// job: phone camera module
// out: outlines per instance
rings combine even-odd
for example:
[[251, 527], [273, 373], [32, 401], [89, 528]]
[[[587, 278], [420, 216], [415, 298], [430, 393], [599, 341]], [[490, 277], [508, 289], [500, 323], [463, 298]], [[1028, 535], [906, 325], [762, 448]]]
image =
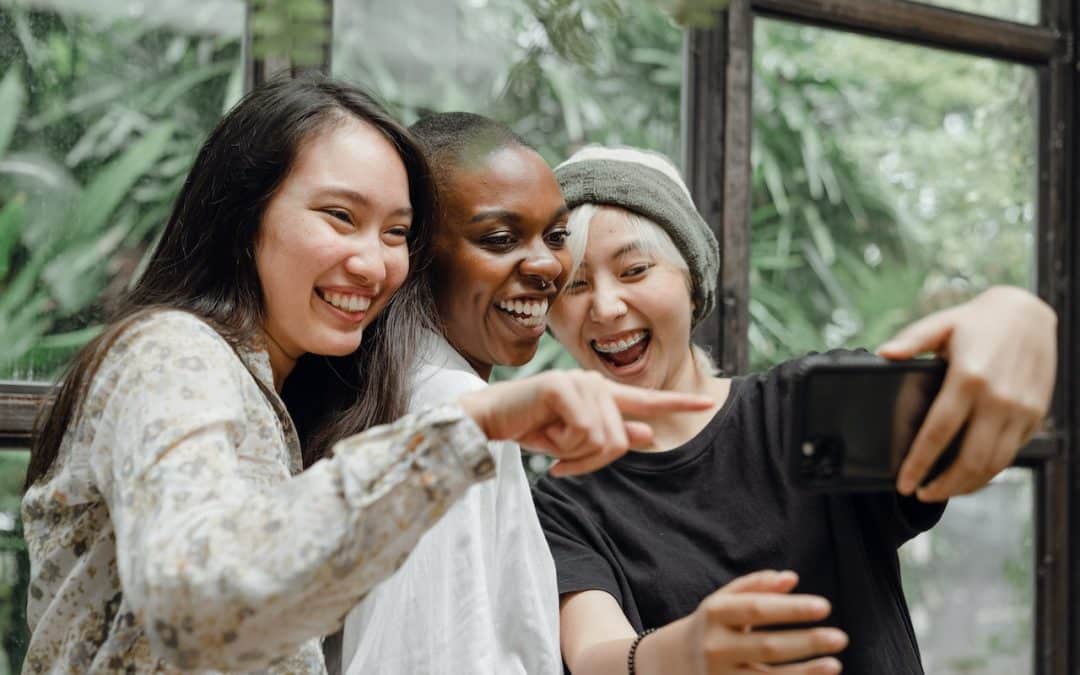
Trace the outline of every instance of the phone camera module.
[[800, 445], [801, 459], [801, 467], [803, 475], [816, 479], [827, 480], [836, 476], [840, 471], [844, 454], [842, 441], [835, 438], [824, 437], [807, 440]]

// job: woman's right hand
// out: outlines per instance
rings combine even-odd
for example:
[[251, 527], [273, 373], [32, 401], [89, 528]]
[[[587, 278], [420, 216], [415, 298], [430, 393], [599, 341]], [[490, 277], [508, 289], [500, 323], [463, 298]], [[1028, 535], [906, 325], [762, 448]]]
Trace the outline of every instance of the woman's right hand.
[[738, 578], [707, 597], [693, 614], [685, 619], [675, 644], [681, 644], [683, 672], [699, 675], [725, 675], [763, 672], [806, 675], [822, 675], [840, 673], [842, 664], [836, 659], [825, 655], [840, 652], [849, 643], [846, 634], [837, 628], [821, 627], [755, 631], [762, 627], [822, 621], [832, 611], [829, 602], [821, 596], [790, 594], [799, 580], [794, 572], [760, 571]]
[[552, 475], [561, 476], [588, 473], [608, 464], [624, 454], [631, 447], [646, 447], [652, 442], [652, 430], [646, 423], [628, 418], [647, 418], [674, 413], [706, 410], [716, 404], [712, 399], [683, 393], [655, 391], [617, 384], [596, 373], [577, 371], [552, 371], [533, 377], [495, 384], [465, 395], [458, 400], [467, 415], [473, 418], [490, 440], [514, 440], [527, 449], [543, 452], [559, 460], [551, 469]]

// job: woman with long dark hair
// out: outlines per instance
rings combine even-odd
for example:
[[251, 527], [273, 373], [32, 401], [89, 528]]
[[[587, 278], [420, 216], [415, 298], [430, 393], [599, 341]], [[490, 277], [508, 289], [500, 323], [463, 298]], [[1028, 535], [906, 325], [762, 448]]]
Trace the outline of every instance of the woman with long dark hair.
[[423, 267], [434, 197], [424, 158], [410, 135], [362, 91], [322, 78], [274, 81], [253, 91], [225, 116], [200, 151], [146, 272], [102, 333], [75, 358], [34, 445], [22, 511], [32, 567], [28, 615], [33, 634], [24, 665], [27, 673], [159, 672], [223, 670], [316, 673], [325, 671], [317, 637], [334, 631], [352, 604], [399, 565], [425, 530], [470, 486], [494, 473], [487, 439], [514, 439], [559, 457], [568, 473], [592, 470], [652, 436], [649, 427], [621, 418], [677, 409], [700, 409], [709, 402], [686, 395], [654, 395], [580, 374], [556, 375], [491, 387], [356, 436], [371, 426], [389, 423], [404, 411], [405, 377], [415, 339], [430, 310], [417, 270]]

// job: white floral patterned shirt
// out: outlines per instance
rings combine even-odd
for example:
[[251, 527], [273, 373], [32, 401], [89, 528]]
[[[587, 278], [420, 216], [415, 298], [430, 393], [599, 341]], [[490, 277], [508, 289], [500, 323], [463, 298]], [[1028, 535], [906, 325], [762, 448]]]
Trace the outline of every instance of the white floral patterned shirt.
[[336, 630], [351, 606], [400, 565], [420, 537], [469, 486], [492, 475], [494, 464], [481, 430], [455, 406], [439, 407], [339, 442], [332, 456], [303, 472], [297, 435], [280, 399], [266, 396], [253, 377], [273, 389], [268, 354], [255, 350], [240, 357], [211, 327], [189, 314], [167, 310], [133, 324], [113, 343], [91, 382], [79, 416], [69, 428], [51, 470], [23, 497], [23, 519], [32, 568], [27, 616], [33, 633], [24, 665], [24, 673], [123, 673], [224, 672], [325, 673], [318, 637]]

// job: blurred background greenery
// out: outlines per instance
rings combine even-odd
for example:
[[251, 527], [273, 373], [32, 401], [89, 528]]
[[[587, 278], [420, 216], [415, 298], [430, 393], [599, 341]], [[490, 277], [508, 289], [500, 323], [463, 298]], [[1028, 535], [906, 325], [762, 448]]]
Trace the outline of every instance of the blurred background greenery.
[[[874, 346], [907, 321], [1000, 282], [1032, 286], [1035, 212], [1035, 75], [1022, 67], [760, 19], [755, 28], [750, 337], [754, 369], [806, 352], [836, 346]], [[52, 381], [71, 354], [97, 331], [103, 307], [136, 278], [199, 144], [222, 113], [242, 94], [244, 6], [241, 0], [19, 0], [0, 0], [0, 379]], [[554, 164], [586, 143], [628, 144], [658, 150], [679, 161], [683, 31], [654, 1], [636, 0], [335, 0], [332, 42], [333, 74], [368, 86], [407, 123], [430, 111], [469, 110], [499, 117], [532, 142]], [[942, 525], [903, 550], [905, 581], [928, 673], [1029, 673], [1032, 661], [1032, 478], [1026, 470], [1008, 472], [984, 493], [952, 504]], [[26, 454], [4, 451], [0, 456], [0, 628], [4, 635], [0, 673], [17, 672], [25, 639], [23, 611], [26, 564], [18, 535], [18, 492]], [[300, 10], [308, 40], [326, 37], [313, 25], [325, 17], [303, 14], [312, 0], [266, 0], [255, 4], [265, 39], [255, 47], [270, 52], [297, 37], [286, 29]], [[939, 4], [1025, 22], [1037, 20], [1034, 0], [953, 0]], [[545, 340], [536, 359], [517, 375], [573, 364], [554, 341]]]

